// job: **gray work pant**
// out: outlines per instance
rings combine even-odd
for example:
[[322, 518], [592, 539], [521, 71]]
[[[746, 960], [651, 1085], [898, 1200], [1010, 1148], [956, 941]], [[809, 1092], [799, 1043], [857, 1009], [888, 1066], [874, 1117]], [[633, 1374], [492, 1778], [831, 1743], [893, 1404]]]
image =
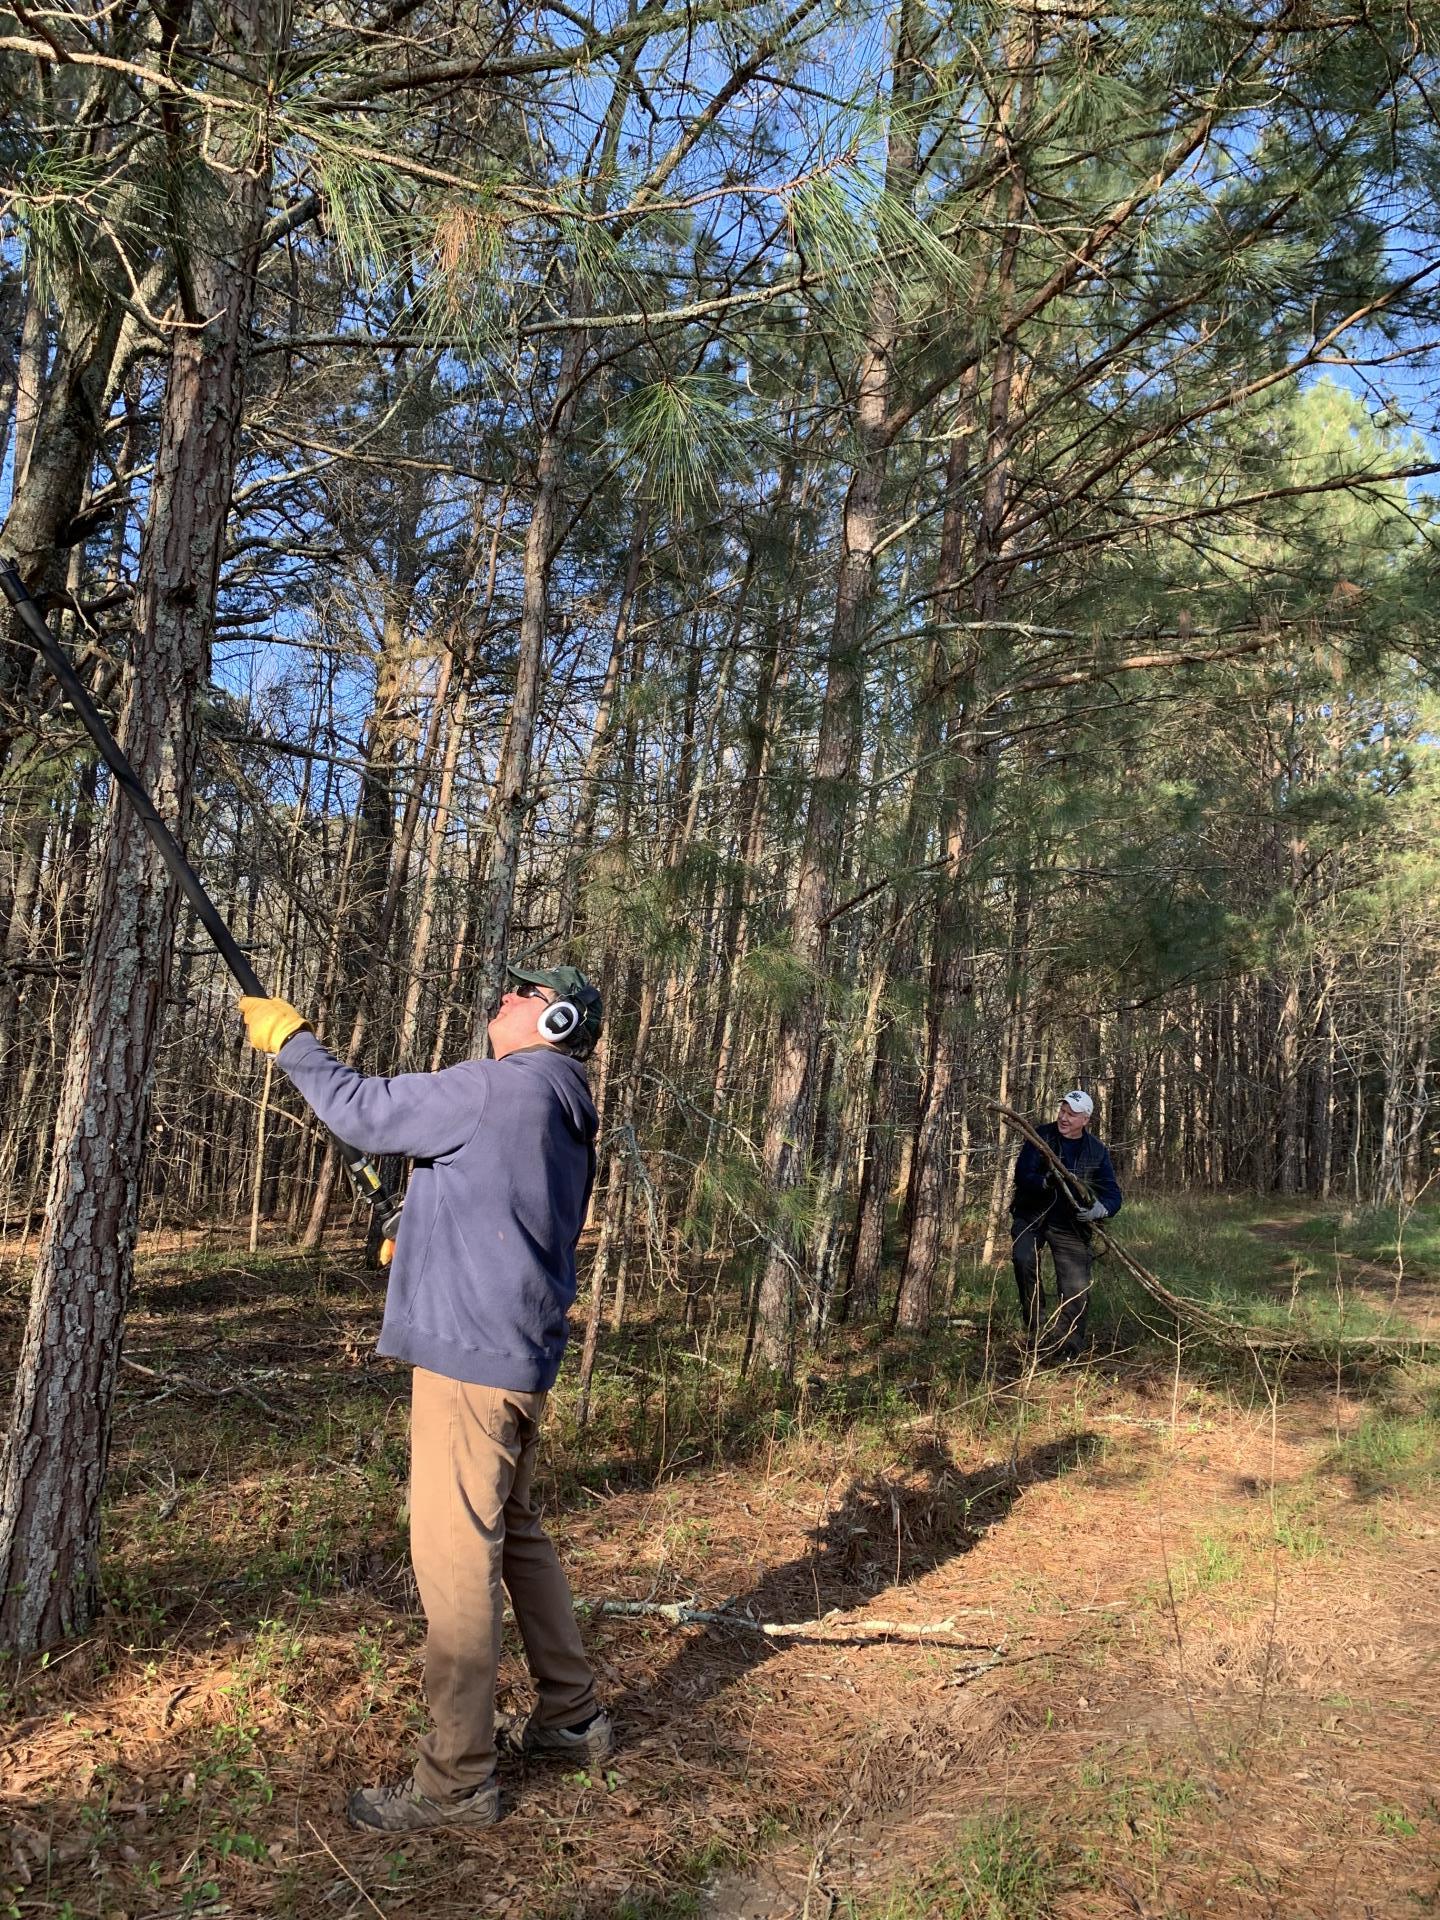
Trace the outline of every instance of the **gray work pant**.
[[[1045, 1353], [1070, 1358], [1080, 1356], [1092, 1278], [1092, 1251], [1089, 1233], [1077, 1224], [1058, 1224], [1048, 1216], [1032, 1219], [1012, 1217], [1013, 1260], [1022, 1317], [1029, 1342]], [[1048, 1245], [1055, 1268], [1057, 1300], [1053, 1311], [1045, 1314], [1040, 1267], [1041, 1251]]]

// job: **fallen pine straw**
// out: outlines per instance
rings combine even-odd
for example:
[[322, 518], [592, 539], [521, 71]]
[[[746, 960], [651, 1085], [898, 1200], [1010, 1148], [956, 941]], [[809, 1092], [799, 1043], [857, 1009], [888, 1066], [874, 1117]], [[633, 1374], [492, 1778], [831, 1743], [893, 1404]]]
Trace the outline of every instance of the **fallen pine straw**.
[[[1333, 1361], [1341, 1357], [1373, 1357], [1396, 1358], [1425, 1353], [1435, 1343], [1424, 1336], [1366, 1336], [1302, 1337], [1277, 1329], [1251, 1329], [1186, 1296], [1173, 1292], [1097, 1223], [1092, 1229], [1104, 1249], [1116, 1258], [1138, 1285], [1181, 1323], [1188, 1325], [1217, 1345], [1235, 1351], [1274, 1352], [1301, 1359]], [[989, 1101], [986, 1106], [1037, 1148], [1051, 1166], [1077, 1205], [1089, 1205], [1091, 1197], [1025, 1117], [999, 1102]]]
[[360, 1894], [381, 1920], [388, 1920], [386, 1913], [377, 1903], [362, 1884], [339, 1857], [312, 1821], [307, 1819], [306, 1824], [309, 1829], [326, 1853], [350, 1883]]

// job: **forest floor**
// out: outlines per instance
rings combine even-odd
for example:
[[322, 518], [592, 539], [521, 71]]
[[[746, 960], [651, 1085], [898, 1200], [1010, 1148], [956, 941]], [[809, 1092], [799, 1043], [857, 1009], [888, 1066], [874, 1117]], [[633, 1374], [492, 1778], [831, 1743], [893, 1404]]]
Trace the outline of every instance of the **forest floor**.
[[[649, 1300], [605, 1351], [595, 1420], [576, 1431], [569, 1383], [557, 1393], [547, 1457], [547, 1500], [620, 1738], [603, 1772], [506, 1771], [504, 1820], [489, 1833], [370, 1840], [343, 1823], [350, 1789], [406, 1770], [418, 1723], [420, 1633], [403, 1537], [408, 1381], [372, 1354], [382, 1283], [351, 1258], [261, 1254], [173, 1238], [142, 1258], [122, 1386], [105, 1557], [106, 1610], [91, 1637], [47, 1660], [0, 1669], [0, 1916], [511, 1917], [602, 1920], [865, 1920], [1404, 1915], [1440, 1912], [1440, 1505], [1440, 1367], [1421, 1362], [1319, 1369], [1168, 1341], [1102, 1267], [1088, 1365], [1030, 1376], [1018, 1368], [1008, 1274], [972, 1264], [945, 1327], [919, 1343], [838, 1330], [789, 1395], [734, 1381], [732, 1335], [684, 1335], [667, 1296]], [[1440, 1215], [1388, 1222], [1287, 1205], [1188, 1201], [1129, 1208], [1122, 1237], [1165, 1278], [1269, 1323], [1437, 1326]], [[593, 1611], [601, 1600], [698, 1603], [811, 1630], [794, 1637]], [[6, 1353], [13, 1353], [29, 1271], [14, 1246], [3, 1264]], [[524, 1669], [508, 1632], [502, 1694], [523, 1703]], [[901, 1638], [875, 1621], [930, 1629]]]

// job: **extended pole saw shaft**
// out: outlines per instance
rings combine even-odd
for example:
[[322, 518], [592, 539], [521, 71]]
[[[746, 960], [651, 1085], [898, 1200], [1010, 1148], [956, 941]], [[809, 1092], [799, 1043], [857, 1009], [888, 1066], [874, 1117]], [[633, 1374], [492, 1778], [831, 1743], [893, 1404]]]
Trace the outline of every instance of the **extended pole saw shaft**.
[[[266, 997], [265, 988], [175, 838], [155, 808], [60, 644], [51, 632], [11, 561], [0, 558], [0, 589], [15, 610], [161, 856], [244, 995]], [[347, 1171], [360, 1194], [376, 1214], [382, 1237], [393, 1240], [402, 1204], [389, 1191], [376, 1164], [368, 1155], [332, 1135]]]

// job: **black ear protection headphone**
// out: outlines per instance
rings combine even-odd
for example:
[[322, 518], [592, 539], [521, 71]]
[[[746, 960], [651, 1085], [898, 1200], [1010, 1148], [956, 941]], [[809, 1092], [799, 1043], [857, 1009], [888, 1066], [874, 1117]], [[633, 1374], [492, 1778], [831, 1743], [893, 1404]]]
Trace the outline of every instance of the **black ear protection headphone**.
[[560, 1045], [580, 1059], [587, 1057], [599, 1039], [603, 1021], [603, 1003], [597, 990], [586, 982], [572, 992], [546, 1004], [537, 1017], [536, 1027], [538, 1035], [547, 1042]]
[[562, 1042], [570, 1038], [582, 1022], [584, 1016], [573, 1000], [562, 998], [548, 1003], [540, 1014], [537, 1023], [537, 1032], [547, 1040], [556, 1043]]

